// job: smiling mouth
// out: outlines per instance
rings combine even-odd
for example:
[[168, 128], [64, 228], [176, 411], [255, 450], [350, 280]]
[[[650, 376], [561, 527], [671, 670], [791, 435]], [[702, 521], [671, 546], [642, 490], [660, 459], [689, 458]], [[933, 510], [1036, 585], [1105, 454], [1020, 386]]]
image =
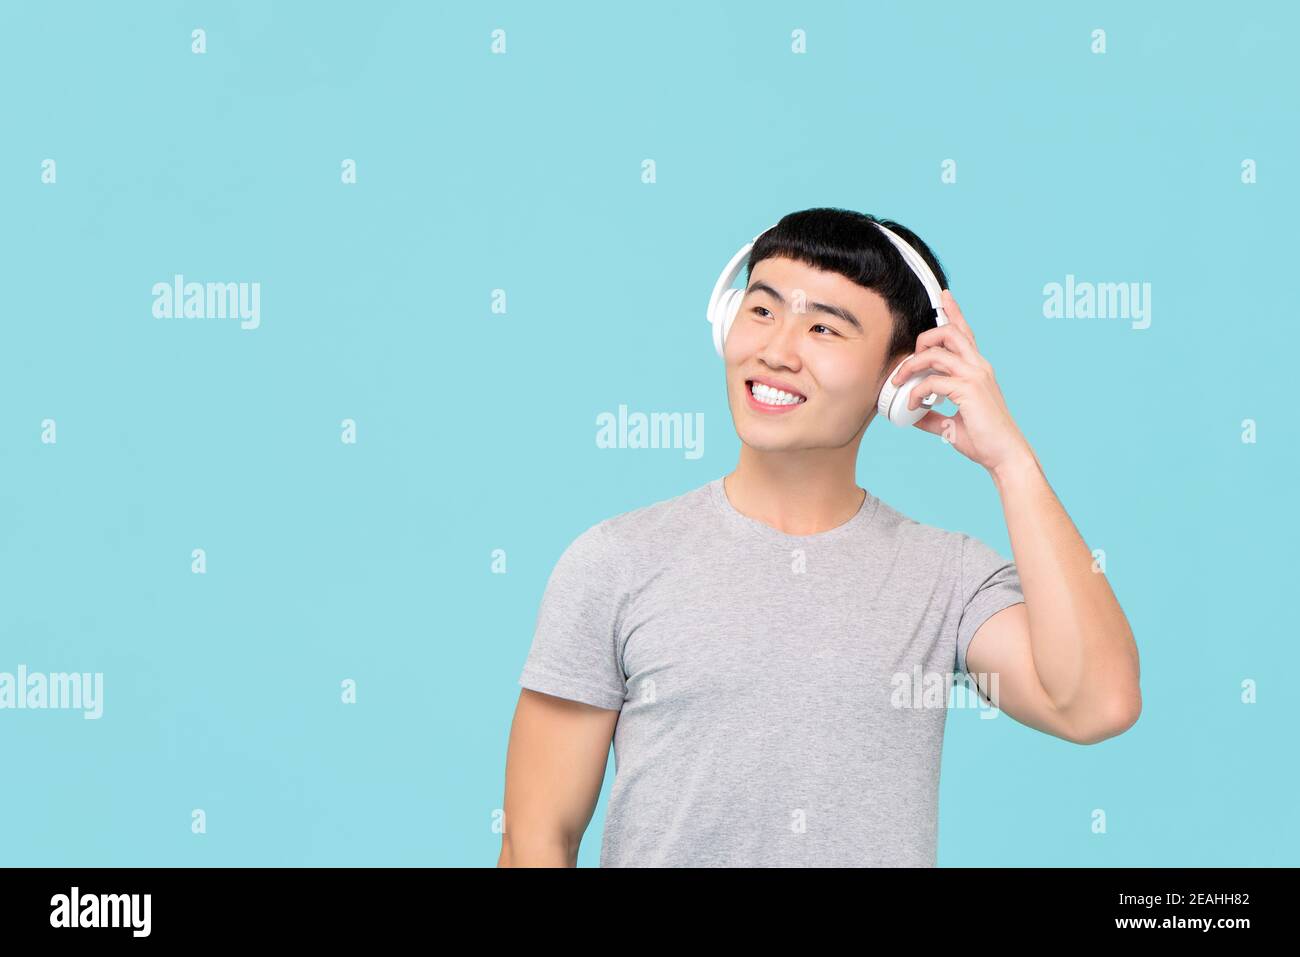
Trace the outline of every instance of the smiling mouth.
[[752, 380], [745, 380], [746, 387], [753, 399], [759, 404], [776, 408], [783, 407], [791, 407], [807, 402], [806, 397], [778, 390], [756, 382]]

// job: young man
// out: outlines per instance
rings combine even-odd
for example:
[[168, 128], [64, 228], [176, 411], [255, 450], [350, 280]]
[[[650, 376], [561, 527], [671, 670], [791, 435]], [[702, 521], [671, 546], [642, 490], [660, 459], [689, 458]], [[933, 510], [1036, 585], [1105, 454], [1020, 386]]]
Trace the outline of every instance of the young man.
[[[736, 470], [682, 495], [606, 519], [579, 535], [559, 558], [544, 593], [508, 747], [501, 866], [573, 866], [602, 784], [612, 736], [616, 760], [600, 866], [933, 866], [936, 862], [937, 794], [948, 689], [953, 670], [969, 673], [1000, 709], [1030, 727], [1079, 744], [1097, 743], [1132, 726], [1141, 709], [1137, 650], [1127, 620], [1016, 424], [932, 253], [914, 234], [895, 223], [836, 208], [788, 214], [752, 246], [746, 290], [725, 339], [726, 392], [742, 447]], [[1015, 561], [1010, 563], [975, 537], [914, 522], [855, 483], [857, 453], [887, 376], [910, 353], [893, 382], [930, 370], [910, 395], [909, 409], [934, 392], [961, 409], [950, 417], [932, 409], [915, 424], [988, 470], [1001, 498]], [[888, 228], [921, 256], [944, 291], [942, 327], [922, 281], [879, 226]]]

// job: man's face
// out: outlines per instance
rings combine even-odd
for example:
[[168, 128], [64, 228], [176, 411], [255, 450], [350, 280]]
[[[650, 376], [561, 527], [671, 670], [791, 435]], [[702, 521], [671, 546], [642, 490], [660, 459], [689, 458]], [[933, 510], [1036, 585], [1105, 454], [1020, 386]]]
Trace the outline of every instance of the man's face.
[[[755, 266], [724, 347], [729, 402], [739, 437], [747, 445], [764, 452], [841, 447], [857, 439], [875, 411], [880, 389], [893, 364], [881, 371], [893, 325], [884, 298], [836, 273], [821, 271], [796, 260], [768, 257]], [[792, 405], [777, 404], [784, 398], [768, 393], [751, 393], [754, 378], [771, 380], [804, 397]]]

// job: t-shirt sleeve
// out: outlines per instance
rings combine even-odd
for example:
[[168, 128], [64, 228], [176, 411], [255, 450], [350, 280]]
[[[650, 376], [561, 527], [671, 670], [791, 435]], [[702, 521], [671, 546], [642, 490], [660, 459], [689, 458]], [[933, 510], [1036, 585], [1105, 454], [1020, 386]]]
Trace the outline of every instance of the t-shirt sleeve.
[[956, 661], [958, 673], [967, 673], [967, 651], [976, 631], [995, 613], [1007, 607], [1025, 601], [1016, 565], [980, 540], [968, 535], [961, 534], [960, 593], [961, 609], [958, 627]]
[[626, 679], [622, 669], [619, 634], [627, 598], [625, 560], [604, 523], [592, 526], [572, 541], [558, 560], [548, 580], [539, 609], [532, 644], [518, 683], [526, 688], [608, 709], [621, 710], [626, 694]]

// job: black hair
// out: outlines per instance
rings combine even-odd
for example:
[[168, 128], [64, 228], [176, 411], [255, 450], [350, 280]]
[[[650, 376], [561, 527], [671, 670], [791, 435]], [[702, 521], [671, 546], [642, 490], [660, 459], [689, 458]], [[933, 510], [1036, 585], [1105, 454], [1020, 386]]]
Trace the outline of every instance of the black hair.
[[947, 277], [935, 255], [915, 233], [896, 222], [848, 209], [820, 207], [789, 213], [757, 239], [748, 257], [746, 283], [757, 263], [772, 256], [794, 259], [821, 270], [839, 273], [854, 282], [879, 294], [887, 303], [894, 325], [880, 374], [893, 356], [914, 352], [916, 338], [928, 328], [933, 328], [935, 315], [924, 286], [892, 242], [872, 223], [879, 223], [907, 242], [928, 264], [943, 289], [948, 287]]

